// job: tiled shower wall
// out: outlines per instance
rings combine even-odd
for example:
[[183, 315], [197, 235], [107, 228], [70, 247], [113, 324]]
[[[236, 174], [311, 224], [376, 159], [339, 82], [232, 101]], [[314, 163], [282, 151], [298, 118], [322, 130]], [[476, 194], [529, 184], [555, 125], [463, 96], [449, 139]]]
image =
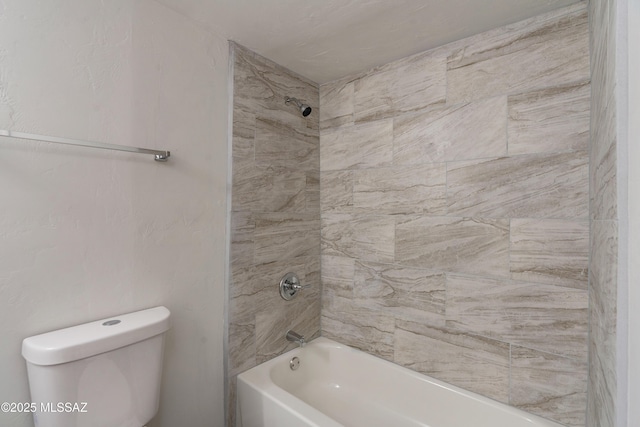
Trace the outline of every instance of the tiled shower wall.
[[320, 143], [322, 303], [322, 334], [415, 370], [571, 426], [585, 426], [587, 377], [589, 218], [589, 133], [590, 105], [589, 33], [586, 3], [495, 30], [320, 86]]
[[[293, 348], [284, 338], [287, 329], [293, 329], [310, 339], [320, 334], [320, 217], [318, 104], [319, 90], [317, 85], [233, 43], [231, 53], [234, 68], [232, 158], [231, 252], [228, 318], [228, 407], [229, 425], [234, 425], [235, 381], [237, 374]], [[278, 285], [282, 276], [289, 271], [297, 273], [303, 284], [313, 284], [314, 288], [301, 291], [292, 301], [285, 301], [279, 296]], [[294, 105], [285, 105], [285, 96], [298, 97], [316, 110], [305, 119]]]
[[588, 427], [616, 427], [617, 376], [616, 371], [616, 339], [618, 252], [617, 159], [615, 78], [616, 0], [591, 0], [589, 8], [591, 37], [592, 107], [591, 172], [591, 243], [590, 300], [589, 386]]

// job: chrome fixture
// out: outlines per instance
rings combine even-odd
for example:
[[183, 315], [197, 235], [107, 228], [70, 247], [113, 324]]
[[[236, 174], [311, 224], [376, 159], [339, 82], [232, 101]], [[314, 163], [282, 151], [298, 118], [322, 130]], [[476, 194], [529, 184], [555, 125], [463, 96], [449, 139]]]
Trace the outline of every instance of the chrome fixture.
[[288, 301], [294, 298], [297, 292], [300, 290], [307, 289], [313, 285], [301, 285], [299, 279], [295, 273], [289, 272], [283, 276], [279, 284], [279, 288], [280, 294], [282, 298]]
[[170, 156], [170, 152], [162, 150], [154, 150], [150, 149], [126, 146], [114, 144], [98, 142], [71, 139], [52, 136], [37, 135], [33, 134], [4, 130], [0, 130], [0, 136], [6, 137], [23, 139], [70, 145], [87, 147], [120, 151], [124, 151], [142, 154], [150, 154], [154, 155], [154, 160], [161, 162], [166, 162]]
[[287, 105], [290, 101], [291, 102], [295, 103], [298, 108], [303, 116], [306, 117], [311, 114], [312, 108], [308, 105], [303, 103], [299, 100], [297, 98], [289, 97], [288, 97], [289, 96], [285, 97], [285, 102]]
[[293, 342], [298, 343], [299, 346], [302, 347], [306, 344], [304, 336], [299, 334], [294, 331], [290, 330], [288, 330], [285, 335], [286, 340], [290, 342]]
[[289, 365], [291, 370], [296, 370], [299, 368], [300, 362], [299, 358], [298, 357], [294, 357], [290, 360]]

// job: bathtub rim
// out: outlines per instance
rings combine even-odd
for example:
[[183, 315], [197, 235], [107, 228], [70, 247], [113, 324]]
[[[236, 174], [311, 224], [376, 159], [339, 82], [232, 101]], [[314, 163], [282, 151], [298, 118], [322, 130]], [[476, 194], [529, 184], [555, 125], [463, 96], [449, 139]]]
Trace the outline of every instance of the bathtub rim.
[[313, 420], [319, 418], [322, 422], [321, 427], [343, 427], [343, 425], [316, 408], [274, 383], [271, 377], [271, 370], [273, 366], [283, 362], [287, 363], [293, 357], [298, 356], [307, 349], [318, 346], [338, 349], [345, 351], [358, 353], [358, 357], [363, 357], [377, 363], [386, 362], [387, 368], [462, 396], [480, 402], [498, 410], [521, 416], [532, 423], [532, 427], [567, 427], [555, 421], [528, 412], [505, 403], [432, 377], [405, 367], [398, 364], [326, 337], [320, 336], [310, 341], [302, 348], [298, 347], [243, 372], [237, 375], [237, 385], [236, 410], [240, 417], [240, 382], [257, 392], [263, 394], [267, 399], [281, 408], [298, 416], [311, 425], [319, 425]]

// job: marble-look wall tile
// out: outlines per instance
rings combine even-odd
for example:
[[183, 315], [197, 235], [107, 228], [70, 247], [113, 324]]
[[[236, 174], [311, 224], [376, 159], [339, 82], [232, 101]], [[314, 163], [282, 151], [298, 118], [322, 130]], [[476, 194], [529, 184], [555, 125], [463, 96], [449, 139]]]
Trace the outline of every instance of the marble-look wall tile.
[[492, 398], [507, 403], [509, 390], [509, 344], [485, 338], [439, 328], [434, 328], [413, 322], [399, 321], [395, 333], [395, 362], [411, 369]]
[[619, 15], [616, 11], [616, 1], [602, 0], [590, 0], [589, 7], [591, 38], [591, 82], [592, 89], [591, 112], [591, 167], [590, 172], [591, 194], [591, 239], [590, 292], [591, 308], [590, 312], [589, 371], [589, 384], [587, 420], [587, 427], [613, 427], [617, 426], [618, 399], [617, 337], [618, 247], [617, 153], [616, 68], [616, 56], [617, 22]]
[[589, 149], [590, 88], [586, 1], [563, 9], [478, 35], [321, 86], [321, 180], [322, 327], [323, 335], [487, 396], [513, 404], [571, 425], [580, 425], [579, 412], [584, 413], [584, 379], [588, 339], [588, 291]]
[[417, 165], [410, 168], [388, 168], [357, 170], [353, 172], [353, 207], [358, 211], [385, 213], [390, 214], [422, 213], [436, 215], [442, 215], [446, 213], [446, 165], [442, 163]]
[[336, 211], [334, 210], [349, 212], [353, 206], [353, 171], [347, 170], [345, 171], [322, 171], [320, 177], [321, 193], [320, 197], [321, 201], [321, 209], [323, 212]]
[[[234, 427], [235, 379], [237, 374], [291, 348], [283, 336], [288, 328], [295, 328], [310, 339], [319, 334], [321, 298], [320, 257], [320, 202], [319, 90], [317, 85], [242, 47], [232, 43], [234, 66], [231, 210], [230, 274], [228, 312], [228, 354], [227, 375], [229, 379], [227, 425]], [[293, 302], [286, 303], [279, 295], [278, 284], [282, 276], [289, 271], [297, 273], [302, 282], [315, 285], [300, 294]], [[313, 107], [313, 113], [305, 119], [293, 106], [284, 103], [285, 96], [295, 96]]]
[[498, 97], [455, 106], [435, 108], [413, 115], [404, 115], [394, 119], [394, 165], [412, 165], [430, 162], [439, 162], [501, 156], [506, 154], [507, 146], [506, 122], [507, 118], [507, 106], [506, 97]]
[[546, 418], [549, 418], [568, 426], [583, 427], [585, 423], [585, 413], [587, 389], [587, 363], [512, 345], [511, 354], [511, 382], [510, 403], [519, 408]]
[[307, 341], [320, 335], [320, 326], [318, 321], [321, 311], [319, 297], [303, 301], [296, 298], [294, 305], [282, 300], [278, 310], [261, 310], [256, 313], [256, 361], [258, 365], [298, 346], [298, 344], [287, 341], [285, 337], [286, 331], [291, 329], [303, 335]]
[[594, 109], [592, 117], [593, 125], [592, 146], [590, 155], [591, 169], [590, 179], [591, 189], [591, 217], [596, 220], [617, 220], [617, 144], [615, 104], [613, 95], [607, 99], [594, 101]]
[[317, 131], [310, 130], [305, 128], [296, 128], [263, 119], [257, 119], [256, 122], [254, 143], [255, 147], [255, 165], [269, 167], [279, 166], [291, 169], [293, 164], [297, 170], [317, 170], [319, 165], [319, 148]]
[[387, 360], [393, 361], [395, 321], [394, 317], [383, 312], [359, 304], [351, 299], [334, 296], [323, 306], [322, 315], [322, 335]]
[[576, 150], [587, 150], [589, 145], [590, 117], [590, 85], [587, 81], [566, 86], [555, 87], [527, 93], [509, 96], [508, 147], [509, 155], [547, 152], [556, 152]]
[[354, 123], [354, 97], [355, 77], [339, 80], [325, 84], [320, 87], [320, 129], [326, 129]]
[[552, 86], [556, 86], [589, 79], [588, 17], [584, 5], [574, 6], [575, 12], [558, 17], [558, 12], [544, 15], [470, 38], [463, 46], [453, 52], [448, 59], [447, 84], [447, 104], [455, 104], [502, 94], [518, 93]]
[[447, 279], [447, 294], [446, 323], [447, 327], [480, 335], [548, 352], [586, 361], [586, 355], [588, 328], [588, 296], [586, 290], [539, 284], [448, 274]]
[[342, 256], [377, 262], [394, 262], [395, 219], [391, 216], [360, 214], [341, 214], [327, 213], [322, 216], [321, 235], [322, 255]]
[[255, 316], [252, 315], [245, 318], [236, 318], [229, 325], [229, 341], [228, 345], [229, 361], [229, 375], [232, 376], [251, 368], [256, 365], [256, 351], [255, 328]]
[[397, 318], [426, 323], [433, 326], [444, 326], [446, 286], [445, 273], [387, 264], [356, 262], [353, 283], [353, 296], [358, 303], [386, 313], [392, 314]]
[[395, 246], [395, 261], [402, 265], [446, 271], [463, 272], [499, 276], [509, 276], [509, 220], [501, 220], [468, 218], [407, 216], [397, 218]]
[[355, 268], [355, 260], [351, 258], [323, 255], [321, 257], [321, 273], [323, 300], [333, 295], [336, 295], [347, 298], [353, 298], [353, 292]]
[[334, 129], [323, 132], [320, 147], [320, 168], [322, 172], [333, 170], [340, 170], [352, 168], [382, 167], [390, 165], [393, 158], [393, 120], [385, 120]]
[[450, 215], [504, 218], [513, 217], [586, 218], [588, 214], [588, 156], [586, 152], [578, 152], [510, 157], [447, 163], [447, 193]]
[[617, 282], [618, 260], [618, 221], [608, 221], [592, 221], [591, 267], [590, 296], [591, 305], [590, 316], [590, 332], [589, 353], [590, 357], [589, 398], [589, 410], [590, 426], [605, 426], [612, 427], [616, 425], [615, 405], [617, 393], [616, 339], [617, 331]]
[[359, 122], [375, 120], [391, 117], [406, 112], [419, 110], [431, 105], [444, 104], [446, 96], [446, 72], [447, 64], [446, 51], [438, 49], [417, 54], [409, 57], [374, 69], [362, 77], [355, 81], [354, 107], [355, 121]]
[[255, 246], [254, 261], [259, 264], [305, 256], [319, 256], [319, 245], [320, 223], [315, 214], [259, 213], [255, 213], [256, 224], [255, 233]]
[[588, 277], [589, 249], [589, 225], [588, 220], [528, 219], [511, 219], [511, 255], [510, 260], [512, 278], [521, 280], [565, 286], [583, 289], [587, 289]]

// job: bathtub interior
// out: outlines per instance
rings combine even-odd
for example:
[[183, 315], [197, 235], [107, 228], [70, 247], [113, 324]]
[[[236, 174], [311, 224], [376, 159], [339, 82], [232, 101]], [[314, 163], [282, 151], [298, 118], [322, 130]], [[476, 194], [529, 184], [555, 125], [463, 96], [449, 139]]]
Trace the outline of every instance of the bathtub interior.
[[[260, 369], [263, 382], [280, 405], [301, 408], [308, 405], [314, 411], [306, 411], [307, 416], [313, 420], [313, 413], [321, 413], [343, 426], [382, 427], [392, 426], [405, 427], [458, 427], [471, 425], [479, 427], [563, 427], [556, 423], [539, 418], [503, 404], [420, 374], [352, 348], [324, 338], [318, 338], [302, 349], [294, 350], [253, 369]], [[292, 371], [288, 362], [294, 357], [298, 357], [300, 362], [298, 369]], [[308, 425], [326, 425], [312, 422]]]

